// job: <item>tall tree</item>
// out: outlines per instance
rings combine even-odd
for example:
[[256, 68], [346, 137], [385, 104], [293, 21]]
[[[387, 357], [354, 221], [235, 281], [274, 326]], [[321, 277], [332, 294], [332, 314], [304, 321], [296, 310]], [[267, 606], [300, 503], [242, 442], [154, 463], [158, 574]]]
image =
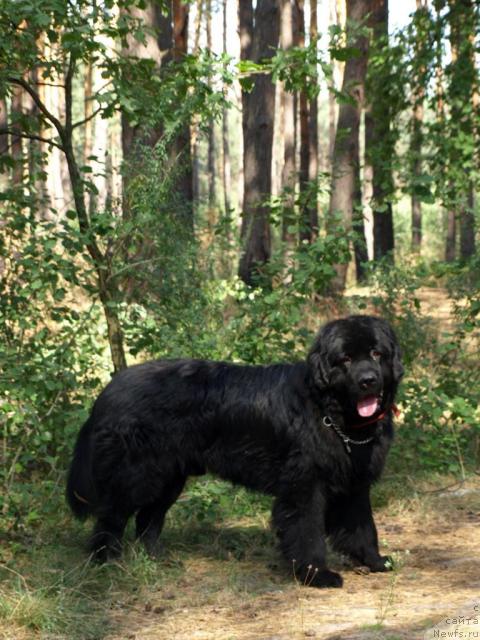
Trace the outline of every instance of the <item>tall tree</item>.
[[[161, 64], [165, 64], [171, 58], [172, 34], [171, 12], [164, 16], [159, 6], [153, 2], [147, 2], [144, 9], [134, 4], [123, 12], [132, 18], [139, 21], [145, 28], [144, 40], [129, 35], [122, 52], [124, 56], [130, 56], [137, 59], [147, 58], [155, 61], [159, 73]], [[140, 123], [132, 125], [126, 114], [122, 111], [121, 118], [122, 131], [121, 136], [122, 152], [125, 165], [123, 175], [123, 213], [129, 215], [131, 207], [128, 198], [129, 191], [128, 186], [130, 174], [135, 176], [139, 145], [154, 146], [162, 136], [163, 128], [159, 125], [154, 128], [145, 129]]]
[[[358, 191], [357, 183], [359, 150], [359, 135], [361, 111], [364, 100], [364, 89], [367, 64], [368, 40], [362, 31], [358, 32], [358, 25], [365, 20], [370, 9], [370, 2], [366, 0], [347, 0], [347, 44], [358, 50], [358, 55], [349, 57], [345, 64], [342, 88], [342, 92], [350, 96], [351, 100], [345, 101], [340, 105], [333, 154], [331, 189], [327, 227], [332, 233], [338, 233], [339, 217], [343, 222], [344, 230], [351, 230], [355, 201]], [[336, 264], [337, 275], [332, 287], [337, 291], [343, 291], [346, 281], [347, 263]]]
[[[309, 182], [316, 185], [318, 174], [318, 96], [315, 95], [310, 98], [309, 105], [309, 171], [308, 169]], [[310, 42], [315, 43], [318, 38], [317, 0], [310, 0]], [[318, 214], [317, 209], [318, 205], [317, 190], [312, 196], [310, 215], [310, 221], [313, 233], [316, 234], [318, 227]], [[311, 77], [311, 82], [318, 85], [318, 76], [316, 68]]]
[[392, 200], [394, 189], [391, 161], [394, 156], [394, 145], [391, 134], [390, 117], [389, 85], [384, 75], [390, 72], [386, 58], [388, 51], [388, 0], [370, 0], [370, 16], [369, 23], [373, 30], [373, 38], [375, 53], [382, 60], [369, 77], [367, 96], [368, 102], [365, 117], [365, 150], [366, 158], [372, 169], [372, 176], [374, 255], [374, 259], [379, 259], [387, 255], [393, 260], [394, 238]]
[[[299, 175], [300, 191], [302, 195], [301, 204], [300, 239], [311, 241], [317, 233], [318, 225], [317, 212], [310, 183], [311, 174], [314, 170], [316, 179], [316, 159], [318, 151], [318, 136], [315, 141], [311, 141], [311, 134], [316, 134], [316, 130], [313, 126], [312, 117], [317, 118], [311, 112], [311, 107], [314, 101], [309, 101], [306, 89], [302, 88], [299, 93], [300, 146], [300, 170]], [[298, 43], [299, 47], [305, 47], [306, 26], [305, 21], [305, 0], [296, 0], [298, 27]], [[316, 4], [313, 13], [313, 27], [316, 31]], [[311, 82], [316, 82], [316, 73], [312, 73]], [[315, 6], [313, 1], [311, 7]]]
[[[228, 108], [225, 106], [223, 110], [222, 119], [222, 135], [223, 157], [223, 180], [224, 202], [225, 215], [228, 217], [230, 215], [231, 207], [231, 163], [230, 156], [229, 133], [229, 125]], [[227, 55], [227, 23], [228, 7], [227, 0], [223, 0], [222, 14], [223, 20], [223, 54]]]
[[456, 254], [456, 213], [451, 201], [452, 181], [448, 175], [449, 153], [449, 145], [445, 133], [448, 127], [445, 107], [446, 95], [444, 59], [444, 33], [445, 21], [441, 14], [444, 8], [444, 0], [434, 3], [435, 14], [434, 21], [434, 61], [435, 91], [434, 100], [435, 122], [439, 151], [439, 182], [441, 186], [442, 202], [445, 208], [446, 228], [445, 251], [445, 260], [449, 262], [455, 260]]
[[[256, 276], [270, 257], [271, 247], [269, 208], [265, 203], [271, 192], [271, 173], [274, 117], [275, 107], [275, 87], [267, 73], [253, 77], [253, 88], [247, 99], [243, 101], [243, 113], [244, 163], [244, 187], [242, 229], [243, 252], [240, 258], [239, 275], [247, 284], [253, 284]], [[251, 59], [256, 62], [267, 59], [273, 56], [278, 43], [279, 29], [280, 0], [257, 0], [253, 23], [249, 20], [252, 13], [251, 0], [239, 2], [240, 30], [243, 56], [251, 43], [245, 40], [253, 30], [251, 45]]]
[[8, 120], [7, 103], [5, 98], [1, 96], [0, 101], [0, 190], [6, 188], [8, 184], [8, 171], [7, 166], [3, 164], [2, 160], [6, 158], [9, 151], [9, 137], [6, 132], [8, 129]]
[[[124, 55], [139, 59], [147, 58], [155, 61], [160, 76], [163, 68], [170, 64], [181, 60], [187, 51], [189, 4], [180, 0], [174, 0], [163, 5], [153, 0], [149, 0], [141, 9], [139, 4], [130, 6], [123, 11], [141, 23], [144, 31], [144, 39], [139, 39], [131, 35], [127, 38], [128, 46], [123, 50]], [[178, 169], [176, 175], [175, 190], [181, 196], [182, 214], [186, 226], [193, 228], [193, 183], [190, 144], [190, 123], [184, 123], [178, 130], [169, 147], [170, 163]], [[124, 159], [131, 165], [131, 170], [135, 173], [135, 164], [138, 157], [137, 152], [140, 146], [155, 146], [165, 133], [161, 122], [154, 127], [146, 128], [140, 124], [132, 126], [123, 113], [122, 118], [122, 147]], [[123, 190], [127, 196], [124, 203], [124, 210], [129, 211], [128, 188], [125, 181]]]
[[[301, 200], [306, 200], [305, 192], [308, 190], [309, 170], [309, 124], [308, 99], [306, 90], [303, 87], [299, 92], [298, 100], [299, 104], [300, 155], [299, 179], [300, 191], [305, 197]], [[305, 0], [295, 0], [297, 17], [298, 39], [298, 47], [305, 48]], [[302, 202], [300, 226], [300, 239], [310, 239], [310, 229], [307, 202]]]
[[[215, 128], [213, 120], [209, 125], [208, 136], [207, 166], [208, 178], [208, 205], [210, 214], [211, 216], [216, 205], [216, 169], [215, 165], [216, 151]], [[211, 0], [206, 0], [206, 26], [207, 48], [210, 52], [213, 46], [212, 35], [212, 7]]]
[[[193, 230], [193, 176], [191, 150], [190, 122], [184, 122], [176, 135], [174, 144], [173, 161], [180, 163], [181, 168], [177, 178], [175, 186], [182, 199], [182, 215], [184, 224]], [[173, 20], [173, 61], [180, 62], [188, 52], [188, 32], [190, 4], [185, 0], [173, 0], [172, 8]]]
[[[288, 193], [285, 202], [285, 210], [282, 235], [284, 240], [293, 241], [292, 235], [288, 229], [294, 222], [294, 203], [295, 199], [294, 192], [296, 180], [295, 172], [296, 168], [295, 125], [295, 100], [294, 93], [282, 87], [281, 98], [282, 105], [281, 120], [281, 127], [283, 135], [284, 150], [283, 165], [281, 179], [281, 190]], [[293, 39], [294, 35], [293, 10], [292, 0], [281, 0], [281, 16], [280, 23], [281, 27], [280, 38], [280, 44], [283, 50], [287, 51], [291, 49], [294, 43]]]
[[[332, 164], [336, 128], [337, 112], [336, 98], [334, 91], [329, 91], [328, 98], [329, 128], [328, 162], [326, 166], [330, 168]], [[346, 12], [345, 0], [329, 0], [329, 25], [345, 28]], [[331, 57], [332, 73], [332, 81], [335, 88], [339, 89], [342, 83], [344, 63]]]
[[[200, 198], [200, 156], [199, 133], [198, 123], [194, 119], [192, 126], [192, 185], [193, 201], [195, 206], [198, 206]], [[197, 56], [200, 46], [200, 38], [204, 4], [204, 0], [197, 0], [196, 5], [193, 48], [193, 54]]]
[[453, 173], [453, 182], [460, 235], [460, 257], [467, 258], [475, 253], [474, 185], [470, 175], [475, 168], [474, 139], [474, 94], [478, 83], [477, 70], [475, 64], [475, 37], [474, 33], [475, 17], [475, 9], [472, 0], [448, 0], [448, 18], [450, 26], [450, 40], [452, 52], [452, 59], [449, 90], [451, 113], [452, 156], [450, 166]]
[[413, 101], [412, 118], [412, 128], [410, 148], [412, 159], [412, 172], [413, 186], [411, 198], [412, 216], [412, 249], [416, 252], [420, 252], [422, 237], [422, 203], [418, 193], [419, 181], [422, 175], [422, 155], [423, 133], [424, 104], [425, 90], [424, 85], [425, 65], [423, 61], [423, 49], [422, 45], [424, 41], [423, 24], [423, 18], [428, 15], [428, 8], [425, 0], [416, 0], [416, 11], [414, 17], [415, 35], [415, 60], [414, 88], [412, 97]]
[[13, 162], [12, 180], [14, 185], [21, 185], [23, 180], [24, 170], [24, 158], [20, 124], [23, 117], [23, 102], [24, 92], [21, 86], [15, 85], [12, 90], [10, 115], [12, 136], [11, 134], [11, 154]]

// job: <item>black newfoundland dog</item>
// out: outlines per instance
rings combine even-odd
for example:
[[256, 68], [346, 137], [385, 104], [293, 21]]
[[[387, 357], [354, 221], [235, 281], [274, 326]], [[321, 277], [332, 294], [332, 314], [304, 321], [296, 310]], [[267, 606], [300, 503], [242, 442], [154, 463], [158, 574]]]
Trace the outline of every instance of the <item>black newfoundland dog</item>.
[[200, 360], [154, 361], [131, 367], [117, 374], [96, 400], [90, 416], [79, 434], [68, 478], [67, 497], [74, 514], [81, 518], [93, 514], [97, 521], [91, 540], [92, 551], [100, 562], [119, 553], [122, 535], [128, 519], [136, 513], [136, 534], [152, 552], [164, 523], [165, 514], [181, 493], [188, 476], [212, 472], [229, 481], [275, 496], [272, 518], [284, 556], [300, 582], [317, 587], [341, 587], [342, 577], [326, 567], [326, 537], [333, 547], [374, 572], [388, 569], [387, 558], [380, 555], [369, 495], [370, 486], [380, 476], [393, 435], [392, 414], [397, 386], [403, 373], [397, 341], [391, 328], [383, 319], [367, 316], [353, 316], [328, 323], [319, 333], [305, 363], [264, 366], [246, 366]]

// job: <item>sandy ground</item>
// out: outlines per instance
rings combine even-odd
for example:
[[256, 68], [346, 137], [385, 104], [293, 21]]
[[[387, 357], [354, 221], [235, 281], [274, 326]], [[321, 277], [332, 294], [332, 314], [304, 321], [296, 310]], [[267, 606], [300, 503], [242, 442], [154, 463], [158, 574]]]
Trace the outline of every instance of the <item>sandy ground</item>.
[[[318, 638], [332, 640], [408, 639], [441, 637], [480, 638], [480, 482], [458, 489], [425, 495], [403, 504], [397, 513], [379, 512], [376, 519], [384, 551], [396, 554], [400, 565], [393, 573], [362, 575], [337, 565], [344, 575], [344, 588], [318, 590], [288, 582], [283, 576], [277, 585], [265, 587], [266, 574], [272, 568], [256, 565], [254, 561], [245, 562], [241, 576], [235, 576], [235, 583], [244, 581], [245, 591], [228, 589], [229, 576], [225, 576], [225, 587], [212, 593], [212, 559], [197, 559], [186, 567], [185, 578], [171, 588], [151, 595], [150, 599], [113, 613], [117, 630], [107, 640], [152, 640], [156, 639], [201, 640], [284, 640], [302, 638]], [[474, 635], [441, 636], [425, 635], [428, 629], [445, 619], [452, 620], [460, 615], [472, 618], [457, 633], [478, 633]], [[443, 629], [455, 631], [451, 621]]]

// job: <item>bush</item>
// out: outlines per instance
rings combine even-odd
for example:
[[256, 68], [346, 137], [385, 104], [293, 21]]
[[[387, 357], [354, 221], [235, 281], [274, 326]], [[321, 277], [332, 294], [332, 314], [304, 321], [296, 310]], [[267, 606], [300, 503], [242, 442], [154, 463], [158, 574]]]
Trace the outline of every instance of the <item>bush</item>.
[[[474, 331], [475, 320], [472, 316], [472, 305], [460, 303], [461, 295], [466, 293], [465, 282], [462, 287], [446, 282], [451, 294], [455, 291], [454, 305], [456, 322], [452, 328], [439, 333], [431, 320], [422, 315], [420, 302], [417, 293], [420, 286], [432, 281], [432, 277], [445, 276], [445, 266], [435, 265], [430, 272], [423, 266], [394, 266], [383, 263], [372, 273], [372, 282], [375, 288], [373, 299], [380, 313], [390, 321], [396, 330], [403, 352], [407, 373], [400, 388], [399, 401], [403, 411], [403, 424], [399, 430], [398, 442], [393, 451], [394, 463], [404, 471], [406, 464], [413, 472], [421, 470], [455, 473], [463, 477], [478, 464], [478, 446], [480, 415], [480, 375], [468, 338]], [[476, 294], [469, 287], [470, 297]], [[454, 269], [455, 279], [460, 274]]]

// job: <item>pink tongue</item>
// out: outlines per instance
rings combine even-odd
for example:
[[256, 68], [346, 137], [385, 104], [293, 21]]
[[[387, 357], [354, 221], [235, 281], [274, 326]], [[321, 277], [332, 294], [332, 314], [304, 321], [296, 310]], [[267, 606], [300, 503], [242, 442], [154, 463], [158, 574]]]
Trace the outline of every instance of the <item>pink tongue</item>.
[[365, 417], [369, 417], [373, 415], [377, 409], [378, 405], [377, 396], [369, 396], [357, 402], [357, 410], [360, 416]]

